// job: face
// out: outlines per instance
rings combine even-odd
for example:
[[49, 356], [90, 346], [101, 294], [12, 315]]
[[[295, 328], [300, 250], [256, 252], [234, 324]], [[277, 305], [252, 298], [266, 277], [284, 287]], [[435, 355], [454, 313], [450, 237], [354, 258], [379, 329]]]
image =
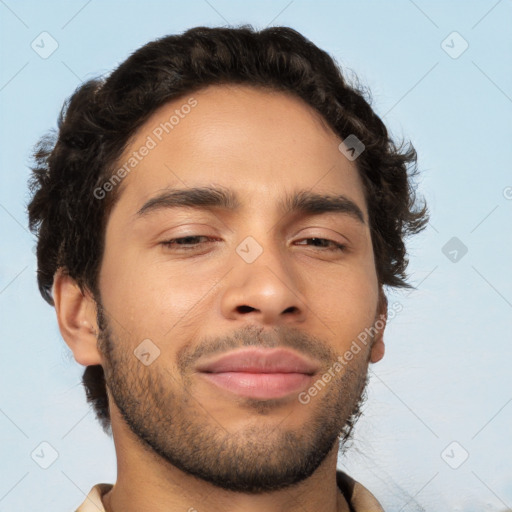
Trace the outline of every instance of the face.
[[[138, 130], [118, 164], [130, 169], [119, 186], [119, 198], [109, 217], [99, 283], [101, 295], [100, 344], [110, 403], [137, 439], [166, 462], [223, 488], [254, 493], [284, 488], [313, 474], [339, 438], [346, 438], [361, 403], [369, 360], [378, 360], [381, 344], [359, 343], [359, 350], [351, 349], [360, 334], [373, 325], [382, 311], [363, 188], [356, 167], [338, 149], [340, 140], [308, 105], [289, 95], [242, 86], [213, 86], [163, 106]], [[225, 354], [253, 350], [235, 369], [211, 365]], [[291, 354], [301, 358], [300, 367], [280, 369], [274, 366]], [[249, 367], [254, 363], [274, 368], [268, 372]]]

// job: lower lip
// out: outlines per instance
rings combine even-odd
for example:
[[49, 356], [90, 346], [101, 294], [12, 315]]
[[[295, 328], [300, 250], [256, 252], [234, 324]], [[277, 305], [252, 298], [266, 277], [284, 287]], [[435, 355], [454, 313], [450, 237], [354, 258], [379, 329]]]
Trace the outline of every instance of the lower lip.
[[237, 372], [221, 372], [219, 373], [201, 373], [205, 378], [219, 387], [244, 397], [259, 399], [270, 399], [281, 398], [299, 391], [308, 385], [311, 380], [312, 376], [300, 373], [259, 373]]

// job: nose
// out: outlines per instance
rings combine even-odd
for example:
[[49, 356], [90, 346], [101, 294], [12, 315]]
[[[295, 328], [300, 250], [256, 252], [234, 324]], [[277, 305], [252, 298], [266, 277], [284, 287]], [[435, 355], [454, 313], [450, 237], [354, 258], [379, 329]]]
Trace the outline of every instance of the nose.
[[230, 320], [249, 320], [262, 325], [297, 324], [305, 321], [307, 309], [305, 297], [301, 291], [302, 286], [300, 276], [295, 272], [292, 265], [287, 263], [285, 258], [278, 249], [273, 251], [266, 249], [254, 262], [248, 263], [237, 255], [233, 258], [234, 268], [227, 276], [228, 284], [224, 289], [221, 301], [221, 310], [224, 317]]

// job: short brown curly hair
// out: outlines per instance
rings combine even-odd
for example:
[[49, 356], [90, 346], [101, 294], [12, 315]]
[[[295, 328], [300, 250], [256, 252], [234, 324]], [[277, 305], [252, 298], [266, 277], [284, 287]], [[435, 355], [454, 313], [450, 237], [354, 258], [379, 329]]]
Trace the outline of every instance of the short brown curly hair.
[[[58, 130], [42, 138], [34, 149], [34, 163], [29, 185], [32, 196], [28, 205], [29, 227], [37, 237], [38, 286], [44, 300], [53, 305], [51, 291], [56, 270], [62, 268], [76, 281], [82, 291], [89, 290], [95, 298], [99, 298], [98, 277], [103, 253], [106, 221], [118, 196], [114, 191], [101, 201], [92, 192], [113, 175], [116, 163], [135, 132], [157, 108], [174, 99], [214, 84], [244, 84], [294, 94], [320, 113], [335, 133], [342, 139], [354, 134], [366, 147], [355, 163], [363, 181], [379, 284], [394, 287], [411, 287], [406, 281], [407, 254], [404, 241], [407, 236], [421, 231], [429, 220], [426, 205], [418, 206], [412, 179], [417, 173], [417, 155], [411, 143], [395, 145], [382, 121], [371, 108], [369, 92], [359, 85], [349, 84], [334, 59], [296, 31], [287, 27], [272, 27], [257, 32], [250, 24], [234, 28], [216, 28], [198, 27], [150, 42], [136, 51], [106, 78], [93, 79], [82, 84], [64, 104], [58, 120]], [[85, 368], [83, 379], [88, 401], [92, 404], [105, 431], [110, 429], [110, 421], [103, 369], [98, 365]]]

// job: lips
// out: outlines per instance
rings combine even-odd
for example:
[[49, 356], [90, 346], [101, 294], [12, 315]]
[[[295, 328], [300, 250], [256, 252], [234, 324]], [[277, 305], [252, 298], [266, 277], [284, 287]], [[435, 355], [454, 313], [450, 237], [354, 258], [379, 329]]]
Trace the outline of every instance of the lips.
[[320, 366], [317, 362], [311, 361], [296, 353], [285, 349], [253, 349], [236, 350], [235, 351], [209, 362], [205, 362], [197, 366], [197, 371], [208, 373], [236, 372], [259, 373], [298, 373], [311, 375], [317, 372]]
[[249, 398], [264, 400], [282, 398], [298, 392], [310, 384], [314, 374], [318, 372], [320, 365], [314, 361], [309, 360], [292, 351], [284, 349], [253, 349], [237, 350], [212, 361], [203, 362], [196, 367], [200, 375], [208, 382], [225, 391]]

